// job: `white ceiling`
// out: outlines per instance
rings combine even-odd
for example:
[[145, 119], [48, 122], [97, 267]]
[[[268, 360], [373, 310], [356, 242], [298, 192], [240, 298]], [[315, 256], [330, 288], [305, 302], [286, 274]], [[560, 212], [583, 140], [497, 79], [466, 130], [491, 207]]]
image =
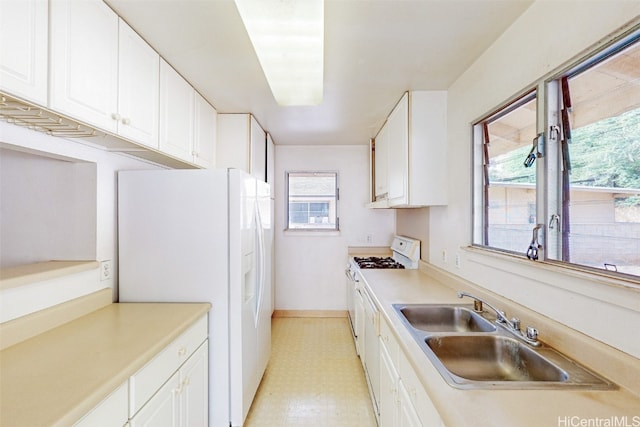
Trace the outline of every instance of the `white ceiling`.
[[405, 90], [447, 89], [502, 32], [531, 4], [533, 0], [325, 0], [325, 39], [324, 100], [321, 105], [312, 107], [280, 107], [275, 103], [236, 8], [233, 0], [105, 0], [108, 4], [142, 36], [202, 94], [220, 112], [251, 112], [272, 136], [276, 144], [367, 144]]

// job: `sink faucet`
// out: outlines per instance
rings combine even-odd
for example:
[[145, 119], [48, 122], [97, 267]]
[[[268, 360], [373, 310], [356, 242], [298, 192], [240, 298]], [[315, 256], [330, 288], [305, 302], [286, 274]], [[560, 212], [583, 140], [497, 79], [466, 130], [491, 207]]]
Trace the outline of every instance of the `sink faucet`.
[[542, 343], [537, 339], [538, 333], [537, 329], [531, 326], [527, 327], [526, 333], [523, 333], [520, 328], [520, 319], [513, 317], [510, 321], [507, 317], [505, 312], [495, 307], [486, 301], [478, 297], [462, 291], [458, 291], [457, 294], [458, 298], [468, 297], [474, 299], [474, 311], [481, 313], [483, 312], [483, 305], [485, 305], [492, 309], [496, 314], [496, 323], [502, 326], [519, 339], [534, 347], [539, 347]]

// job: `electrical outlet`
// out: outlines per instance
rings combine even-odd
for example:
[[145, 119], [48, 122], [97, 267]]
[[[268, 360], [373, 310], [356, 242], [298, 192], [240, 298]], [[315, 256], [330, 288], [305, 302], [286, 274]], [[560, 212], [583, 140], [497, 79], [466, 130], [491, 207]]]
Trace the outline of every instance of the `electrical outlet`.
[[446, 264], [447, 262], [447, 252], [445, 248], [443, 251], [442, 249], [442, 262]]
[[461, 261], [460, 256], [461, 255], [457, 254], [455, 256], [455, 265], [457, 268], [461, 268]]
[[112, 267], [111, 260], [105, 260], [100, 262], [100, 279], [101, 281], [108, 280], [112, 278]]
[[366, 243], [372, 243], [373, 239], [373, 235], [371, 234], [367, 234], [366, 237]]

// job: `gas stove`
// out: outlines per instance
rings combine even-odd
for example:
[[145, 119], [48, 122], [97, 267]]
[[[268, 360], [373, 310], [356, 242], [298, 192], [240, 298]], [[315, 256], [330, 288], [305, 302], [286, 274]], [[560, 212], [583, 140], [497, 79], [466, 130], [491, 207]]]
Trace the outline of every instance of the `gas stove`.
[[362, 269], [403, 269], [406, 267], [397, 261], [390, 257], [378, 257], [373, 256], [369, 257], [355, 257], [353, 258], [356, 264]]
[[395, 235], [390, 248], [392, 253], [392, 257], [367, 256], [369, 257], [353, 257], [352, 262], [354, 268], [358, 267], [361, 269], [417, 269], [420, 258], [420, 240], [410, 238], [403, 236]]

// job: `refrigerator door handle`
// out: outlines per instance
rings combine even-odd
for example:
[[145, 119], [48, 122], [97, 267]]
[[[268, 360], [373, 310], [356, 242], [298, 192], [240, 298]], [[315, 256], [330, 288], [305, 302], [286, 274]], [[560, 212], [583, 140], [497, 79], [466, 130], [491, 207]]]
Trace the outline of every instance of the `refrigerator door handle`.
[[257, 240], [255, 249], [257, 253], [256, 266], [256, 283], [255, 316], [256, 328], [259, 321], [259, 313], [264, 293], [265, 271], [265, 263], [264, 230], [260, 213], [259, 204], [256, 202], [255, 209], [255, 227]]

